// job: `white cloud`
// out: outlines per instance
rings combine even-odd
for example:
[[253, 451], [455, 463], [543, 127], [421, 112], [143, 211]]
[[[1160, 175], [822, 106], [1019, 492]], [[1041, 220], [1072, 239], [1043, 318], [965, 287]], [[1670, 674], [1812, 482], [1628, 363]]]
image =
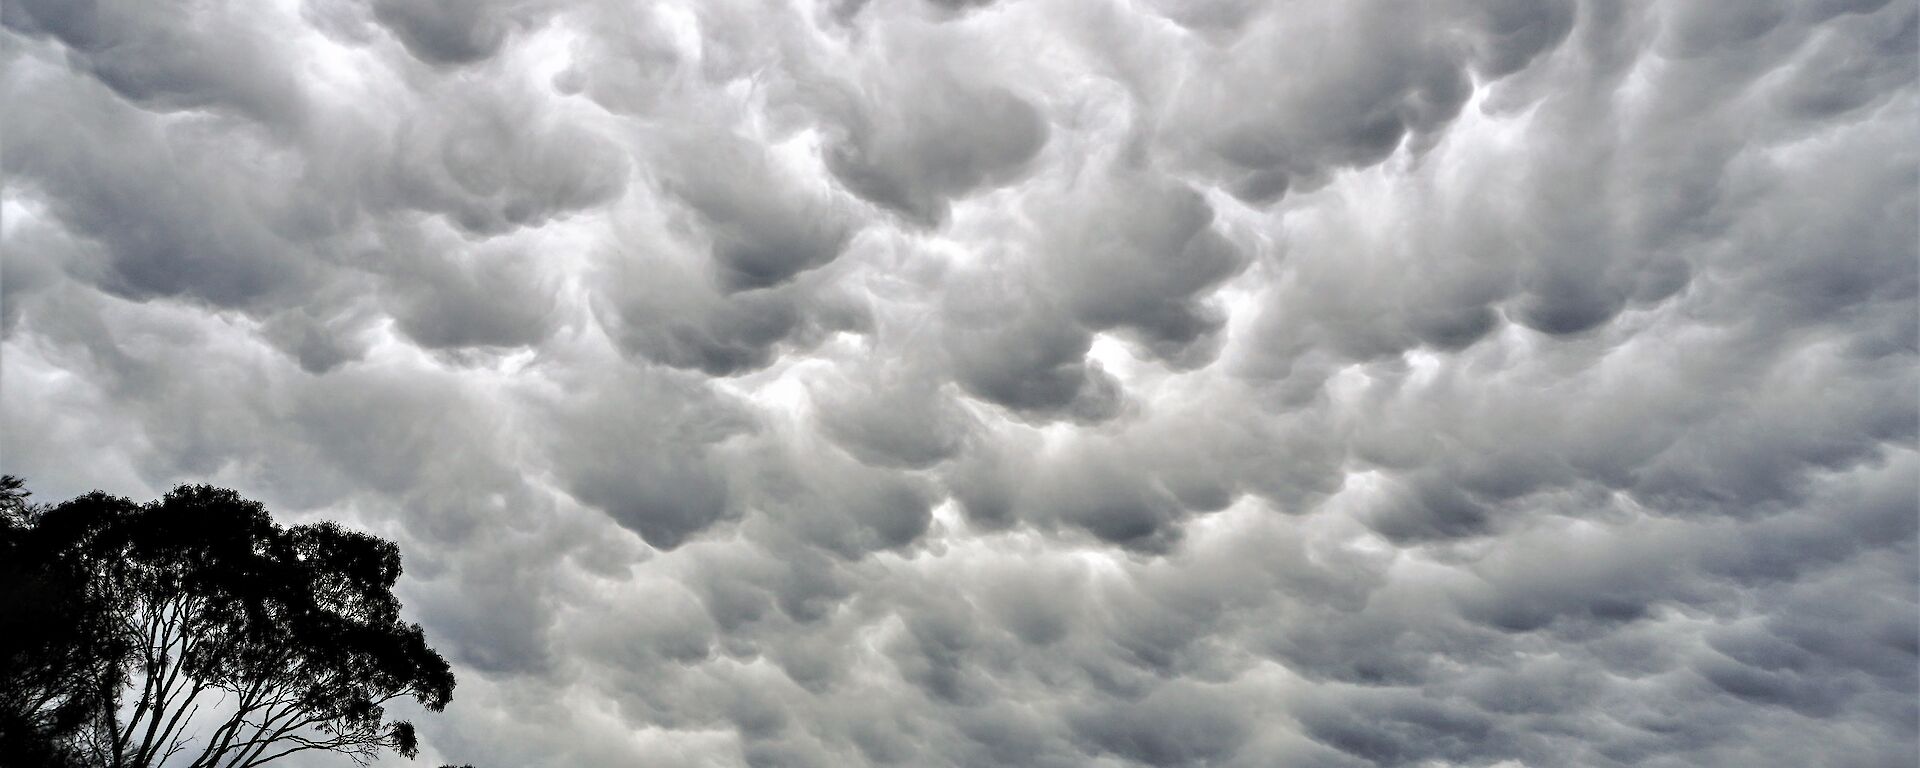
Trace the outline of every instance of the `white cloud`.
[[400, 591], [462, 678], [452, 708], [418, 721], [431, 758], [486, 765], [1307, 765], [1911, 765], [1918, 756], [1914, 488], [1919, 481], [1916, 8], [1909, 0], [1731, 4], [896, 1], [693, 2], [322, 0], [280, 5], [19, 1], [5, 6], [6, 193], [0, 200], [0, 458], [47, 500], [97, 487], [145, 498], [178, 481], [220, 482], [293, 517], [338, 516], [399, 542], [410, 569]]

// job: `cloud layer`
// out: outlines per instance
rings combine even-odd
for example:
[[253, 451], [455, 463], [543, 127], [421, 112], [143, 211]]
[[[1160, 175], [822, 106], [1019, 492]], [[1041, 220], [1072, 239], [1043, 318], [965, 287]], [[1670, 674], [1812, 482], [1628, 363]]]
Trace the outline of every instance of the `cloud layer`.
[[1238, 0], [702, 0], [287, 0], [265, 3], [18, 0], [5, 6], [0, 399], [6, 465], [48, 499], [96, 488], [148, 497], [179, 481], [225, 483], [292, 517], [338, 518], [398, 541], [409, 565], [402, 596], [462, 677], [453, 706], [420, 724], [430, 759], [532, 766], [1911, 766], [1920, 756], [1920, 400], [1920, 108], [1913, 1], [1332, 3]]

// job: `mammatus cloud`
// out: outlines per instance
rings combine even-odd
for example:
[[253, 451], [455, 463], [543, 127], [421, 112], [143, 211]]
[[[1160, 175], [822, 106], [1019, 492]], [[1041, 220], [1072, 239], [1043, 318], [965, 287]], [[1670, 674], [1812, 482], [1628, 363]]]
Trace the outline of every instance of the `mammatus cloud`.
[[6, 466], [51, 499], [98, 488], [141, 497], [200, 479], [237, 488], [289, 516], [338, 518], [400, 542], [409, 569], [400, 591], [463, 681], [447, 714], [420, 722], [428, 758], [499, 765], [658, 766], [1911, 766], [1920, 755], [1920, 565], [1915, 548], [1920, 487], [1920, 162], [1916, 6], [1912, 1], [1686, 2], [874, 1], [324, 0], [171, 4], [19, 0], [5, 5], [0, 384]]

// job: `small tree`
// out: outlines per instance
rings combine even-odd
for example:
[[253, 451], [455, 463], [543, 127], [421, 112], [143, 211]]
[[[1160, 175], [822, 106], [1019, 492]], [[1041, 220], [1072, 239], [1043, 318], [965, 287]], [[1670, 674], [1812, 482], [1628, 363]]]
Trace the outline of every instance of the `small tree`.
[[425, 644], [420, 627], [402, 622], [392, 588], [402, 570], [397, 548], [389, 542], [328, 523], [281, 528], [259, 504], [210, 486], [183, 486], [144, 506], [96, 492], [22, 517], [5, 542], [27, 571], [67, 585], [41, 595], [76, 606], [100, 630], [80, 673], [50, 675], [66, 682], [43, 709], [67, 717], [41, 729], [64, 753], [77, 754], [85, 764], [118, 768], [153, 768], [162, 764], [200, 768], [245, 768], [306, 751], [334, 751], [364, 765], [386, 748], [412, 758], [417, 744], [410, 723], [386, 720], [384, 704], [406, 696], [437, 712], [449, 702], [455, 681], [446, 662]]

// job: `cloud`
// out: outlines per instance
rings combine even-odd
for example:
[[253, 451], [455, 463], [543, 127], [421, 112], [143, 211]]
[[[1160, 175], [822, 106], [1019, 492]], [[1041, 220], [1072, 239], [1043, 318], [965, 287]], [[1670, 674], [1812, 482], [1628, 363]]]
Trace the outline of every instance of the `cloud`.
[[148, 498], [186, 480], [230, 485], [292, 519], [336, 518], [399, 542], [408, 563], [400, 594], [462, 677], [448, 712], [418, 719], [428, 758], [454, 763], [871, 766], [1910, 765], [1920, 755], [1915, 490], [1920, 480], [1920, 262], [1915, 3], [1857, 0], [1725, 4], [1148, 2], [404, 2], [202, 3], [170, 9], [106, 1], [5, 5], [6, 190], [0, 194], [0, 462], [50, 500], [96, 488]]
[[825, 150], [825, 163], [838, 182], [863, 199], [893, 211], [921, 226], [938, 226], [946, 221], [952, 199], [1009, 181], [1045, 146], [1050, 131], [1041, 111], [1006, 85], [994, 82], [991, 63], [983, 59], [994, 52], [981, 40], [949, 39], [910, 21], [869, 31], [871, 41], [854, 50], [858, 69], [850, 81], [824, 82], [821, 111], [834, 140]]
[[371, 5], [374, 18], [402, 42], [409, 53], [423, 61], [440, 65], [460, 65], [476, 63], [492, 56], [500, 50], [516, 27], [528, 25], [541, 3], [514, 2], [464, 3], [441, 0], [376, 0]]

